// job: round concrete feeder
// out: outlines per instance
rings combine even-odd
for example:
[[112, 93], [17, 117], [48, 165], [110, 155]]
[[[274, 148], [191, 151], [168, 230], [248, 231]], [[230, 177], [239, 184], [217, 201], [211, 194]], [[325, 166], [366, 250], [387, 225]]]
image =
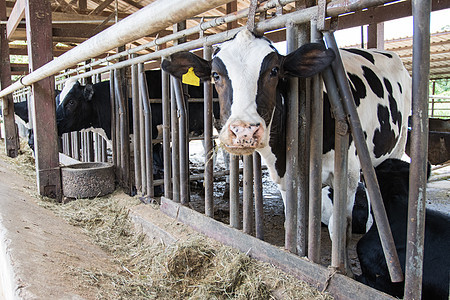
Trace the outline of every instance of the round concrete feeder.
[[63, 193], [65, 197], [74, 198], [89, 198], [103, 196], [112, 193], [115, 188], [115, 180], [113, 165], [106, 163], [100, 163], [89, 162], [85, 163], [80, 163], [66, 166], [61, 168], [62, 182]]

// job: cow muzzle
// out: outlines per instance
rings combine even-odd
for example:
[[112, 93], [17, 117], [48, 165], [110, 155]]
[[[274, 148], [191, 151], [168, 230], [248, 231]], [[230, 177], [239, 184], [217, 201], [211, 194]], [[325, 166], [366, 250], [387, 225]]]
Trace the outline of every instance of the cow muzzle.
[[240, 155], [245, 155], [252, 154], [254, 150], [260, 147], [260, 146], [264, 131], [264, 128], [258, 123], [253, 123], [253, 124], [241, 121], [236, 121], [228, 125], [225, 132], [221, 136], [221, 140], [225, 147], [227, 151], [233, 154]]

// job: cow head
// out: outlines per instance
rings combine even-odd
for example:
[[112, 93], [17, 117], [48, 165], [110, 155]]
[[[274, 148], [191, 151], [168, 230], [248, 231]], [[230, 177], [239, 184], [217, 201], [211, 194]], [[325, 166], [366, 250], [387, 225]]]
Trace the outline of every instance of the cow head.
[[63, 90], [59, 96], [60, 97], [60, 101], [56, 111], [57, 126], [58, 130], [58, 135], [87, 128], [91, 126], [90, 122], [92, 113], [92, 106], [91, 101], [94, 94], [94, 90], [92, 84], [88, 84], [84, 87], [77, 81], [66, 83], [66, 84]]
[[271, 127], [275, 111], [277, 107], [277, 88], [280, 81], [289, 76], [304, 77], [309, 77], [321, 71], [331, 63], [335, 56], [333, 50], [327, 50], [322, 44], [307, 44], [286, 56], [280, 55], [269, 40], [261, 37], [257, 37], [245, 28], [237, 34], [234, 38], [221, 44], [215, 51], [212, 61], [207, 61], [189, 52], [182, 52], [171, 55], [170, 59], [163, 61], [161, 68], [180, 79], [191, 67], [199, 78], [206, 81], [212, 75], [219, 97], [221, 120], [223, 127], [220, 133], [219, 138], [229, 153], [240, 155], [252, 154], [254, 150], [263, 148], [269, 145]]

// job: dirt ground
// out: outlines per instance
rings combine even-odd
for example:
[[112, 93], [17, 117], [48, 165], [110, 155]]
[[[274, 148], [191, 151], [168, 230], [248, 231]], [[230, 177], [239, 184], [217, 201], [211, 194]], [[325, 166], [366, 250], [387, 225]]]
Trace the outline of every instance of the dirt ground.
[[[137, 197], [131, 198], [119, 190], [107, 197], [71, 201], [65, 204], [55, 203], [51, 200], [37, 196], [32, 158], [27, 154], [12, 160], [0, 153], [0, 218], [1, 244], [6, 247], [6, 263], [0, 265], [0, 273], [14, 275], [12, 285], [0, 287], [7, 297], [26, 299], [218, 299], [331, 299], [330, 295], [321, 293], [302, 282], [269, 265], [255, 261], [232, 249], [221, 245], [194, 232], [190, 228], [163, 215], [156, 206], [140, 205]], [[149, 239], [135, 231], [128, 215], [141, 212], [142, 208], [146, 211], [147, 217], [163, 228], [173, 238], [174, 244], [164, 243], [162, 238]]]

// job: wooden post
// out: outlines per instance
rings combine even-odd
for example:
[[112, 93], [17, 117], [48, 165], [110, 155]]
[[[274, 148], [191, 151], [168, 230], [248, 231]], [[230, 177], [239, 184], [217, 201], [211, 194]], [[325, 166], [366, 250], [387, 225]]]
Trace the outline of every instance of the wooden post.
[[384, 23], [373, 23], [368, 25], [367, 32], [367, 40], [368, 38], [367, 44], [367, 48], [375, 48], [381, 50], [385, 49], [384, 48]]
[[[49, 77], [32, 84], [33, 116], [34, 114], [33, 124], [35, 141], [36, 168], [37, 174], [37, 185], [39, 194], [45, 196], [61, 199], [61, 178], [59, 164], [55, 108], [54, 83], [54, 77]], [[52, 38], [51, 9], [49, 0], [27, 0], [25, 9], [29, 64], [30, 72], [35, 70], [53, 59], [52, 54]]]
[[[3, 98], [3, 110], [5, 134], [5, 138], [6, 154], [10, 157], [16, 157], [20, 146], [14, 118], [14, 110], [12, 94], [10, 94]], [[1, 38], [0, 43], [0, 55], [1, 59], [0, 74], [1, 72], [0, 83], [1, 89], [3, 89], [11, 84], [11, 73], [8, 41], [6, 38], [6, 24], [0, 24], [0, 34]], [[0, 17], [1, 21], [7, 21], [6, 12], [6, 1], [0, 1]]]

